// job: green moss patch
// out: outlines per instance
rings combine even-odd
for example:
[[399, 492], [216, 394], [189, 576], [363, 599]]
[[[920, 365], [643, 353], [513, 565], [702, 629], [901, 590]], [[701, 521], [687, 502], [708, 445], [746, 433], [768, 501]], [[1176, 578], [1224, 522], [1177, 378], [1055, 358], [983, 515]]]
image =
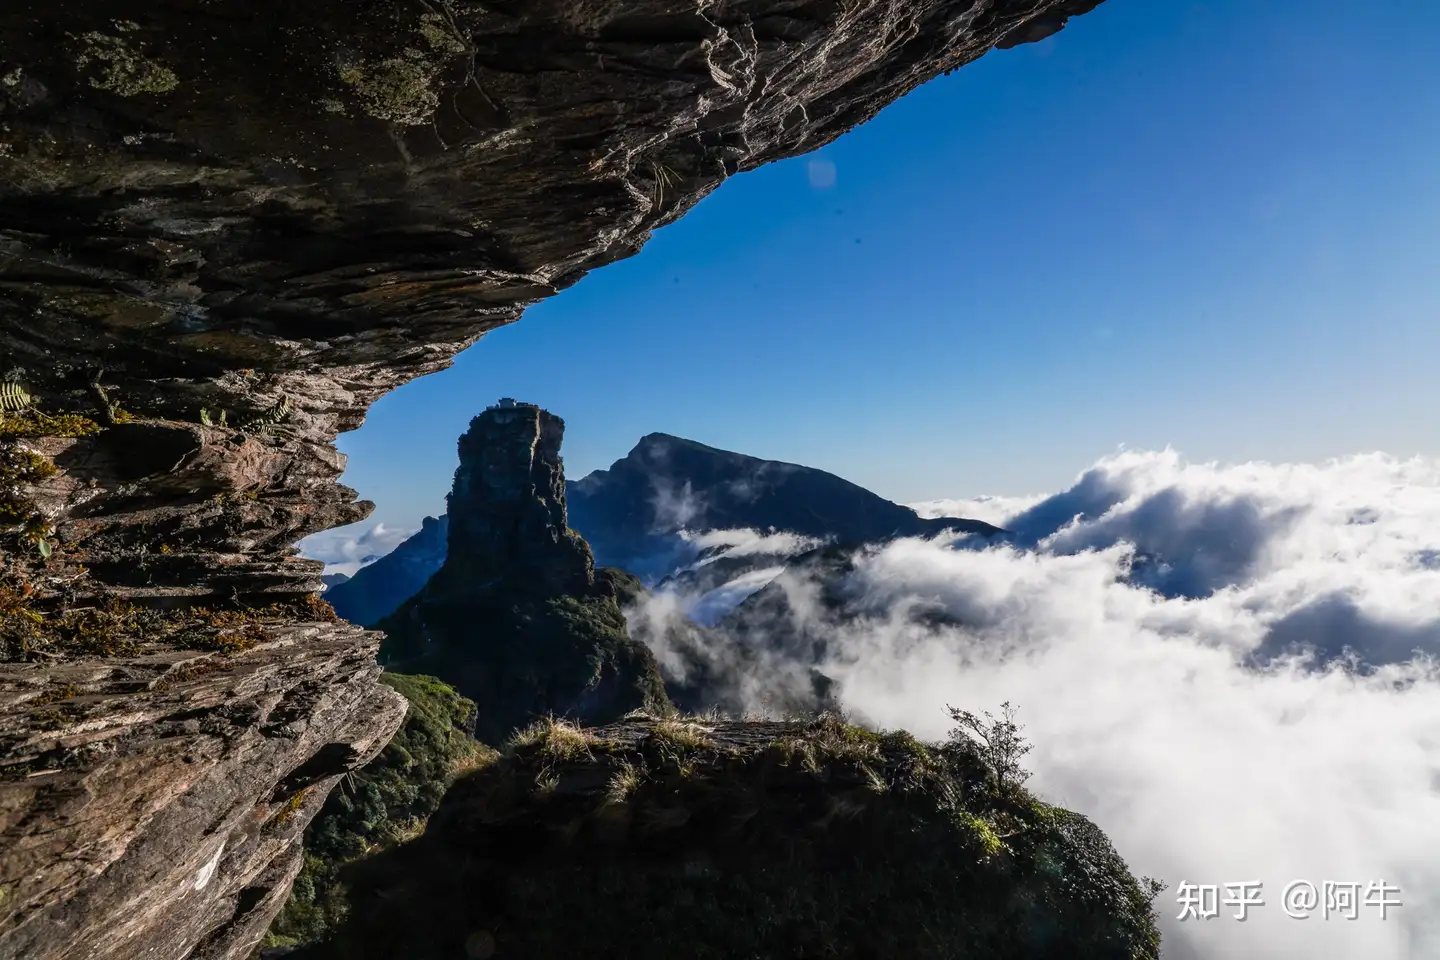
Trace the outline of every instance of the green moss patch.
[[348, 892], [341, 876], [344, 867], [418, 835], [456, 775], [493, 761], [496, 755], [470, 737], [476, 705], [433, 677], [386, 673], [380, 680], [405, 696], [409, 704], [406, 720], [395, 737], [370, 764], [346, 777], [332, 793], [305, 833], [305, 863], [288, 900], [272, 926], [269, 937], [270, 945], [291, 945], [324, 939], [348, 914]]
[[92, 435], [101, 431], [100, 425], [90, 418], [76, 414], [64, 414], [46, 415], [32, 408], [20, 412], [0, 414], [0, 440], [51, 437], [75, 438]]

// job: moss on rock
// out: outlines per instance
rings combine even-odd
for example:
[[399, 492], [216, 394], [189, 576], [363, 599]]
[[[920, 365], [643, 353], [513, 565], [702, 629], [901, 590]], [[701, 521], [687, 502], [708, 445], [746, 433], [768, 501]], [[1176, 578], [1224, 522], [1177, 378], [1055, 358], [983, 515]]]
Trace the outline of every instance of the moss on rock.
[[347, 875], [355, 909], [330, 941], [305, 953], [307, 960], [432, 960], [462, 956], [477, 943], [499, 955], [531, 958], [828, 958], [1141, 960], [1159, 955], [1150, 892], [1134, 879], [1099, 829], [1079, 815], [1045, 805], [1023, 790], [997, 794], [987, 786], [983, 759], [963, 744], [925, 745], [904, 734], [876, 734], [827, 718], [811, 723], [681, 721], [688, 732], [677, 737], [675, 720], [638, 719], [589, 731], [542, 729], [513, 740], [502, 759], [458, 781], [419, 839], [356, 865]]
[[[126, 97], [144, 93], [157, 94], [170, 92], [179, 85], [178, 77], [168, 66], [144, 54], [136, 43], [128, 37], [89, 31], [78, 38], [80, 50], [75, 59], [76, 66], [83, 69], [95, 65], [88, 81], [92, 87]], [[134, 33], [139, 27], [132, 23], [121, 21], [115, 24], [117, 30], [124, 34]]]
[[0, 573], [0, 662], [54, 661], [98, 657], [133, 656], [177, 649], [216, 652], [227, 655], [240, 654], [271, 639], [266, 627], [277, 627], [297, 621], [328, 622], [335, 620], [333, 609], [313, 594], [261, 607], [232, 606], [227, 608], [184, 607], [166, 610], [138, 605], [115, 597], [97, 598], [93, 604], [73, 606], [62, 597], [47, 596], [13, 573]]

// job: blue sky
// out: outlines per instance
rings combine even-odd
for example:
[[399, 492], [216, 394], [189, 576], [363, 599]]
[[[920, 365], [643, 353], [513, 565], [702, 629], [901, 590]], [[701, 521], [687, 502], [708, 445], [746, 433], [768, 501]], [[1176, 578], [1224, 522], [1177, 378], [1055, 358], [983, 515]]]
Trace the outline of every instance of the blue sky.
[[822, 151], [732, 179], [630, 260], [604, 268], [468, 350], [451, 370], [416, 381], [378, 402], [364, 427], [339, 439], [351, 462], [344, 481], [379, 504], [374, 520], [405, 528], [442, 509], [455, 464], [455, 442], [473, 414], [502, 395], [539, 403], [566, 419], [566, 472], [575, 479], [624, 455], [641, 435], [659, 430], [740, 452], [828, 469], [894, 500], [1055, 491], [1116, 446], [1178, 449], [1190, 459], [1312, 461], [1359, 451], [1440, 454], [1440, 387], [1434, 375], [1440, 339], [1440, 4], [1429, 0], [1317, 0], [1306, 2], [1109, 0], [1044, 43], [999, 52], [922, 88]]

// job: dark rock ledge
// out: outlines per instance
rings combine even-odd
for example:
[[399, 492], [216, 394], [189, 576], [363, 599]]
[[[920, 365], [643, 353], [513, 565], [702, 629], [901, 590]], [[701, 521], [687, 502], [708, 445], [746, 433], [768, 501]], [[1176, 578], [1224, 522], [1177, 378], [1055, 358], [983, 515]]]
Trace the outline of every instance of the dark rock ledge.
[[[448, 365], [459, 350], [595, 268], [636, 253], [654, 228], [675, 220], [729, 175], [822, 146], [924, 81], [1000, 47], [1046, 37], [1097, 0], [749, 0], [732, 3], [422, 0], [108, 0], [104, 4], [14, 0], [0, 6], [0, 468], [0, 545], [4, 575], [41, 616], [99, 600], [157, 606], [266, 604], [318, 590], [320, 565], [293, 555], [298, 537], [365, 517], [372, 508], [336, 482], [345, 464], [332, 445], [385, 391]], [[279, 834], [246, 831], [247, 818], [268, 816], [295, 773], [332, 744], [350, 744], [350, 764], [395, 731], [400, 701], [375, 686], [371, 639], [323, 624], [301, 643], [206, 655], [218, 666], [196, 686], [136, 692], [123, 683], [158, 667], [110, 656], [65, 660], [17, 643], [0, 718], [7, 770], [106, 731], [114, 753], [60, 750], [60, 773], [43, 766], [1, 782], [0, 955], [32, 958], [240, 957], [274, 912], [298, 860], [294, 838], [341, 768], [315, 782]], [[19, 697], [20, 684], [64, 687], [84, 686], [87, 720], [63, 710], [43, 724]], [[210, 882], [196, 884], [219, 849]]]

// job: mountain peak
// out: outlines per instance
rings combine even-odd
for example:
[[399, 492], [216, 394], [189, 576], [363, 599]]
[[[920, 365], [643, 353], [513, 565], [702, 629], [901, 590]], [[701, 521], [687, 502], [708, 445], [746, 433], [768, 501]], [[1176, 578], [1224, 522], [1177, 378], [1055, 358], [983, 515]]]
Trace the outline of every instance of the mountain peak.
[[744, 528], [781, 530], [807, 536], [849, 543], [875, 542], [899, 536], [933, 535], [949, 528], [989, 536], [1002, 531], [984, 522], [954, 518], [923, 520], [912, 509], [889, 501], [857, 485], [825, 471], [786, 462], [756, 458], [663, 433], [649, 433], [629, 453], [606, 470], [597, 470], [569, 487], [573, 524], [584, 532], [601, 563], [639, 570], [640, 558], [664, 549], [663, 539], [684, 531]]
[[536, 405], [505, 399], [476, 416], [458, 442], [459, 462], [447, 500], [449, 525], [444, 576], [467, 578], [516, 578], [562, 591], [587, 588], [594, 579], [589, 549], [583, 540], [569, 529], [561, 448], [565, 421]]

